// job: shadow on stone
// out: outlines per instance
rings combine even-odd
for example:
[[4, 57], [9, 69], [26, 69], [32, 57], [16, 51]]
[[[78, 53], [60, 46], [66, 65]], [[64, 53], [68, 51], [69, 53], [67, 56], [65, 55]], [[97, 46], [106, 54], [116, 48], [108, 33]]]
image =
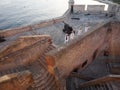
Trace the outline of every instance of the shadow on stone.
[[0, 43], [6, 41], [4, 37], [2, 36], [0, 36]]

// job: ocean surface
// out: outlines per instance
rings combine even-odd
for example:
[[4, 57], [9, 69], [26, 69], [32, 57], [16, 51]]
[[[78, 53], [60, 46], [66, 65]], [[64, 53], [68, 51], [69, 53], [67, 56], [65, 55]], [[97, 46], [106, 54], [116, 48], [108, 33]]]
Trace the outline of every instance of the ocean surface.
[[68, 0], [0, 0], [0, 30], [4, 30], [9, 28], [13, 28], [17, 27], [24, 26], [32, 24], [38, 23], [42, 20], [50, 19], [53, 18], [58, 17], [64, 14], [68, 7]]

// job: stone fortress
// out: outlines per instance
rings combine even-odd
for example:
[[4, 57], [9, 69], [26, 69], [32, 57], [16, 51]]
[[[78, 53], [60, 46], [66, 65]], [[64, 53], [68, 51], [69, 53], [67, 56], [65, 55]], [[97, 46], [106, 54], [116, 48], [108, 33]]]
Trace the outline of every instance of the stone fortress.
[[[115, 3], [109, 2], [104, 2], [109, 5], [106, 11], [105, 9], [105, 5], [75, 5], [73, 0], [69, 0], [69, 8], [63, 16], [56, 18], [48, 20], [43, 21], [37, 24], [24, 27], [17, 28], [0, 31], [0, 90], [119, 90], [120, 86], [120, 40], [119, 35], [120, 37], [120, 5]], [[64, 44], [64, 39], [65, 35], [63, 32], [64, 25], [63, 21], [70, 25], [75, 31], [75, 38], [69, 41], [68, 43]], [[84, 31], [87, 22], [90, 28], [86, 31]], [[80, 35], [77, 35], [77, 33], [80, 29], [81, 31]]]

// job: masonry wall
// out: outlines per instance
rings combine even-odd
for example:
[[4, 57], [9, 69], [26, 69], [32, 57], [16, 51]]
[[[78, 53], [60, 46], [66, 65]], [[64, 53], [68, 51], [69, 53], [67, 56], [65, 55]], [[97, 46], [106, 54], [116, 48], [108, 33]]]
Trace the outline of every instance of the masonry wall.
[[74, 5], [74, 12], [77, 13], [78, 12], [79, 13], [83, 12], [81, 13], [87, 13], [85, 12], [92, 13], [105, 13], [106, 12], [105, 9], [105, 5], [86, 5], [88, 6], [84, 5]]
[[110, 45], [110, 56], [120, 56], [120, 22], [119, 22], [115, 21], [117, 22], [112, 22], [111, 25], [112, 33], [111, 38], [110, 42], [111, 40]]
[[105, 5], [88, 5], [87, 7], [87, 11], [90, 12], [104, 12]]
[[85, 5], [74, 5], [74, 11], [75, 13], [78, 12], [80, 13], [85, 11]]

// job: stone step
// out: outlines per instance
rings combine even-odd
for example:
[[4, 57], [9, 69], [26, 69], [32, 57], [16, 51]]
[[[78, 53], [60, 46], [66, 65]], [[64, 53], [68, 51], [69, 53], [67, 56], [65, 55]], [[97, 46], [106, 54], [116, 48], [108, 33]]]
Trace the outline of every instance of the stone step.
[[45, 62], [43, 61], [46, 61], [42, 58], [38, 59], [38, 60], [41, 66], [42, 64], [43, 68], [47, 69], [47, 66]]
[[106, 84], [108, 88], [108, 90], [113, 90], [113, 89], [110, 83], [106, 83]]
[[52, 86], [51, 83], [56, 81], [54, 81], [54, 78], [52, 75], [46, 79], [44, 85], [43, 89], [47, 90], [48, 86]]
[[[38, 90], [56, 90], [57, 87], [55, 81], [52, 81], [49, 85], [44, 88], [44, 87]], [[38, 88], [39, 88], [39, 87], [38, 86]]]
[[42, 76], [35, 79], [34, 80], [36, 81], [34, 81], [36, 84], [47, 78], [47, 77], [51, 75], [47, 72], [45, 72]]

